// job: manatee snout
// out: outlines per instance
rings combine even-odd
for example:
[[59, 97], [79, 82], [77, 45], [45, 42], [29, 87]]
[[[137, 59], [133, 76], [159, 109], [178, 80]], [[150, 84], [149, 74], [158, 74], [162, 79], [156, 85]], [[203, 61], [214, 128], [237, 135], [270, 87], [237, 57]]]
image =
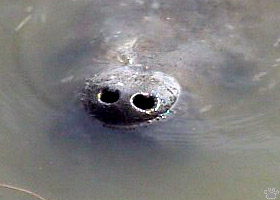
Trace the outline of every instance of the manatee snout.
[[178, 99], [180, 92], [180, 87], [177, 81], [172, 77], [159, 71], [151, 71], [141, 66], [126, 66], [104, 71], [86, 80], [86, 84], [83, 91], [82, 100], [84, 106], [87, 112], [93, 117], [106, 124], [104, 125], [129, 127], [152, 123], [153, 122], [167, 117], [172, 113], [172, 109]]

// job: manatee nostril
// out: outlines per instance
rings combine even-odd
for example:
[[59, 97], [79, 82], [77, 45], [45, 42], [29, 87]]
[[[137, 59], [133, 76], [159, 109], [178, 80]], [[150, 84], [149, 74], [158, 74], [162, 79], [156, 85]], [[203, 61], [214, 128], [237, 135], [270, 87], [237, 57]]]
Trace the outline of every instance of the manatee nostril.
[[151, 96], [147, 94], [137, 94], [132, 97], [132, 104], [137, 108], [143, 110], [149, 110], [155, 107], [156, 107], [157, 103], [157, 99], [153, 96]]
[[118, 101], [120, 97], [120, 91], [118, 90], [111, 90], [108, 88], [106, 88], [102, 90], [101, 91], [98, 95], [98, 99], [103, 103], [110, 104], [114, 103]]

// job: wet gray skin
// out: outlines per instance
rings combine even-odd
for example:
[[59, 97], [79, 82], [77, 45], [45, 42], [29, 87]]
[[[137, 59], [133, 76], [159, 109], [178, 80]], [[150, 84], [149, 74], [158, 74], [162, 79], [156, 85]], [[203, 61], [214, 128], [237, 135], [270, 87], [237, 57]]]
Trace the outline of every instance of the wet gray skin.
[[[279, 180], [280, 175], [279, 164], [279, 130], [280, 86], [279, 81], [280, 49], [280, 0], [103, 0], [82, 0], [16, 1], [0, 0], [0, 181], [37, 192], [48, 199], [64, 200], [91, 199], [117, 200], [121, 199], [136, 200], [236, 199], [265, 199], [264, 190], [268, 187], [280, 189]], [[0, 197], [11, 200], [29, 197], [0, 187]], [[131, 84], [136, 81], [125, 76], [140, 75], [145, 79], [138, 84]], [[136, 95], [152, 103], [141, 105], [134, 102]], [[113, 102], [102, 94], [116, 94], [118, 100]], [[158, 116], [166, 118], [152, 124]], [[118, 75], [114, 80], [110, 75]], [[152, 76], [156, 82], [151, 81]]]
[[81, 99], [85, 107], [89, 114], [107, 124], [107, 125], [121, 127], [136, 127], [144, 123], [151, 123], [156, 120], [160, 120], [165, 118], [171, 114], [171, 109], [174, 105], [179, 97], [180, 91], [180, 87], [175, 79], [160, 72], [154, 72], [148, 71], [144, 66], [131, 66], [129, 67], [122, 67], [102, 72], [87, 80]]

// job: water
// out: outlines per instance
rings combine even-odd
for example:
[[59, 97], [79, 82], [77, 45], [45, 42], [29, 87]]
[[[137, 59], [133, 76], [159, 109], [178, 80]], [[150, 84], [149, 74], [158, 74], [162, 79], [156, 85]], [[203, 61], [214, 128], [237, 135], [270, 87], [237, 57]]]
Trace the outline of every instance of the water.
[[[87, 0], [33, 1], [29, 0], [18, 2], [2, 0], [0, 4], [0, 176], [0, 182], [17, 186], [39, 193], [46, 198], [58, 200], [93, 199], [126, 199], [131, 200], [156, 199], [265, 199], [264, 190], [271, 186], [280, 190], [279, 128], [280, 88], [279, 80], [280, 16], [279, 12], [280, 4], [279, 0], [238, 0], [194, 1], [190, 0], [162, 1], [109, 1]], [[177, 106], [176, 114], [168, 121], [131, 131], [115, 130], [104, 127], [96, 121], [92, 121], [81, 109], [77, 101], [77, 92], [82, 87], [84, 79], [100, 71], [127, 62], [141, 63], [174, 76], [182, 86], [182, 93]], [[0, 199], [31, 199], [31, 197], [17, 192], [0, 188]], [[123, 52], [131, 57], [124, 59], [117, 56]], [[135, 46], [136, 52], [130, 50], [131, 45]], [[118, 49], [119, 44], [127, 44]]]

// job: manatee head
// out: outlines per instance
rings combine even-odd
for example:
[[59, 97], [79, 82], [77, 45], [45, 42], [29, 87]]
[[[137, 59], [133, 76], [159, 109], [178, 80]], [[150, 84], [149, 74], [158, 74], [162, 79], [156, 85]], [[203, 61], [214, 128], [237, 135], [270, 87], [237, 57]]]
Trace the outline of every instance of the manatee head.
[[171, 110], [178, 98], [180, 93], [180, 87], [177, 81], [172, 77], [158, 71], [151, 71], [148, 69], [141, 66], [127, 66], [104, 71], [87, 80], [83, 94], [82, 101], [88, 113], [106, 124], [118, 126], [130, 126], [148, 123], [165, 118], [171, 114], [172, 110]]

